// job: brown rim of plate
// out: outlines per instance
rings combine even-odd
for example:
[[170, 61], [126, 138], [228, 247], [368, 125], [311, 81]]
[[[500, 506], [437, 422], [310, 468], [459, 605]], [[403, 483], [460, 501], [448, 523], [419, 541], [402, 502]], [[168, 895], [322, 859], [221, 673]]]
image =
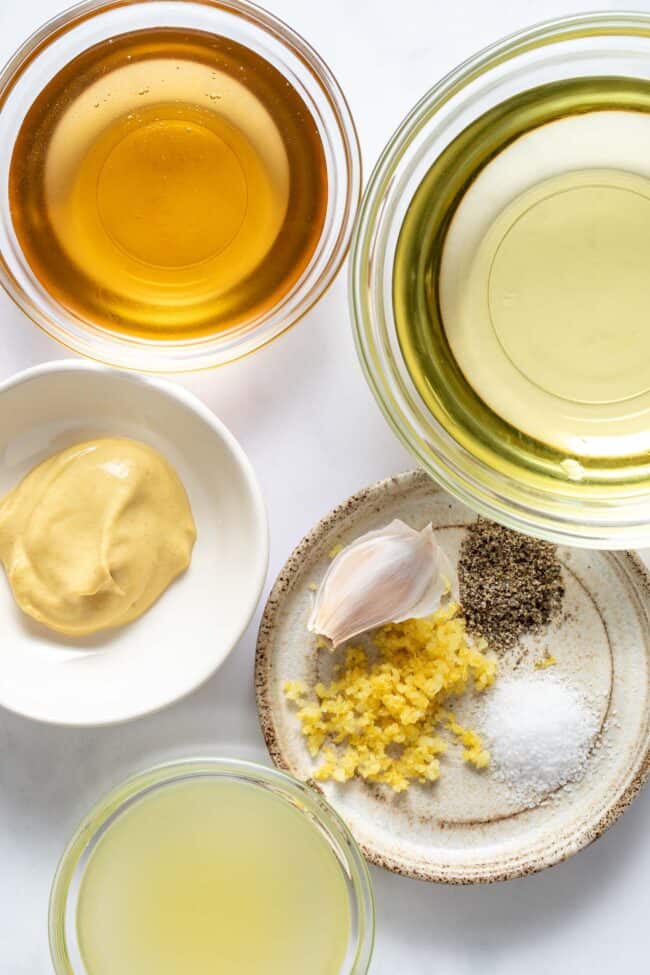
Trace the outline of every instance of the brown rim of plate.
[[[385, 478], [358, 491], [319, 520], [292, 551], [277, 577], [268, 597], [260, 623], [256, 647], [255, 666], [255, 692], [260, 726], [271, 759], [278, 768], [293, 775], [291, 765], [280, 748], [269, 694], [270, 686], [271, 651], [278, 611], [302, 567], [304, 558], [343, 518], [352, 514], [372, 495], [379, 494], [393, 486], [410, 482], [415, 487], [433, 482], [425, 471], [416, 469]], [[479, 869], [474, 873], [455, 873], [453, 868], [447, 871], [421, 866], [406, 865], [399, 859], [358, 840], [359, 847], [369, 862], [405, 877], [432, 882], [458, 885], [487, 884], [526, 876], [563, 862], [598, 839], [620, 817], [640, 791], [650, 776], [650, 739], [639, 762], [636, 775], [620, 795], [592, 825], [574, 834], [570, 840], [564, 840], [540, 856], [520, 860], [512, 865], [504, 866], [502, 871], [487, 875]], [[650, 594], [650, 572], [634, 551], [609, 552], [617, 558], [628, 576], [633, 577], [639, 589]], [[324, 796], [324, 791], [314, 779], [308, 779], [306, 783]]]

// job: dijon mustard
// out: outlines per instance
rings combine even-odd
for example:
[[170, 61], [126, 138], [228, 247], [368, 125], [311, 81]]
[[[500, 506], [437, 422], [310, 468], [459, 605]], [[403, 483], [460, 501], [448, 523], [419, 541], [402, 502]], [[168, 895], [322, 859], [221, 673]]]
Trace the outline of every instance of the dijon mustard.
[[22, 611], [52, 629], [71, 635], [83, 635], [127, 623], [142, 615], [189, 564], [196, 532], [188, 497], [176, 472], [156, 450], [143, 443], [125, 438], [103, 438], [73, 445], [37, 465], [0, 504], [0, 557], [16, 601]]

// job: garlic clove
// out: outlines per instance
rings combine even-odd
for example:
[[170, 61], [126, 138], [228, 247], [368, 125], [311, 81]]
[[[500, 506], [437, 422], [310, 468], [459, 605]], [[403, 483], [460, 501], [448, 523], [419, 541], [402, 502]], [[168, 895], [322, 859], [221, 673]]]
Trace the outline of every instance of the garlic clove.
[[428, 525], [433, 551], [432, 559], [436, 561], [437, 571], [432, 573], [429, 585], [421, 600], [414, 606], [410, 607], [408, 614], [392, 620], [392, 622], [402, 622], [410, 618], [423, 618], [431, 615], [438, 610], [446, 598], [450, 601], [457, 602], [459, 598], [458, 578], [450, 560], [442, 548], [435, 542], [432, 526]]
[[318, 591], [307, 629], [330, 639], [335, 647], [359, 634], [388, 622], [399, 622], [410, 618], [428, 616], [436, 611], [447, 594], [453, 595], [457, 590], [456, 577], [450, 562], [437, 544], [430, 524], [420, 531], [414, 530], [397, 518], [384, 528], [367, 533], [357, 539], [338, 554], [332, 562]]

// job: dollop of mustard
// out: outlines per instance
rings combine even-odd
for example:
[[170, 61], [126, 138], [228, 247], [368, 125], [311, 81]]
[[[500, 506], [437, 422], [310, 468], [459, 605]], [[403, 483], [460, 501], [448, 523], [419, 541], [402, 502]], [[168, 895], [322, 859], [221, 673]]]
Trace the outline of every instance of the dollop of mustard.
[[54, 630], [70, 635], [83, 635], [128, 623], [143, 614], [189, 564], [196, 532], [188, 497], [180, 479], [168, 462], [151, 446], [126, 438], [103, 438], [74, 445], [38, 464], [0, 504], [0, 556], [17, 603], [24, 612]]

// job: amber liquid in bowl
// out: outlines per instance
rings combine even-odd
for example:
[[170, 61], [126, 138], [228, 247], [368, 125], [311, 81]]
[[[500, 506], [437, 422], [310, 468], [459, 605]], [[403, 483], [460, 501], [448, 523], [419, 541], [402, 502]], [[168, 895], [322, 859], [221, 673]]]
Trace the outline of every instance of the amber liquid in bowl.
[[49, 82], [28, 111], [13, 149], [9, 185], [11, 215], [18, 242], [32, 271], [44, 289], [77, 318], [109, 330], [146, 339], [179, 341], [211, 335], [258, 319], [291, 290], [312, 257], [322, 231], [327, 204], [327, 168], [322, 142], [315, 121], [302, 98], [277, 68], [256, 53], [228, 39], [201, 31], [158, 28], [129, 33], [101, 42], [75, 58]]

